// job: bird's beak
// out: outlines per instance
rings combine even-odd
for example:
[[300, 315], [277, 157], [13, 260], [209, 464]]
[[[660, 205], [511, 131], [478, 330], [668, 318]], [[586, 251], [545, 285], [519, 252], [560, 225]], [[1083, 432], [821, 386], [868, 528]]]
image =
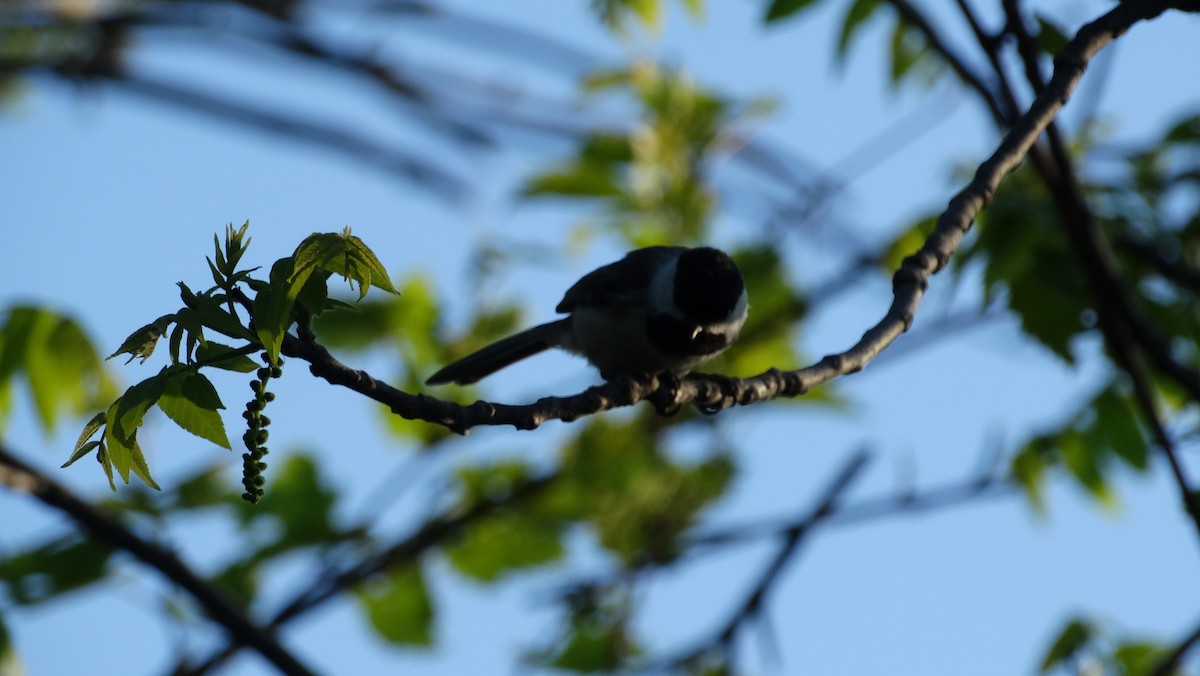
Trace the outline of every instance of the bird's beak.
[[699, 334], [703, 331], [703, 327], [698, 325], [693, 327], [691, 335], [691, 340], [695, 340]]

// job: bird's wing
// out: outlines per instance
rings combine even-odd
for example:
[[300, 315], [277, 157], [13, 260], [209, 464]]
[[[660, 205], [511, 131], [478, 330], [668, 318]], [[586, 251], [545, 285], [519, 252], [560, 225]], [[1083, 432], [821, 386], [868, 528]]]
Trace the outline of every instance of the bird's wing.
[[579, 306], [607, 308], [628, 304], [643, 298], [653, 278], [655, 271], [667, 260], [683, 251], [683, 247], [653, 246], [632, 251], [619, 261], [597, 268], [580, 279], [567, 291], [555, 310], [560, 313], [571, 313]]

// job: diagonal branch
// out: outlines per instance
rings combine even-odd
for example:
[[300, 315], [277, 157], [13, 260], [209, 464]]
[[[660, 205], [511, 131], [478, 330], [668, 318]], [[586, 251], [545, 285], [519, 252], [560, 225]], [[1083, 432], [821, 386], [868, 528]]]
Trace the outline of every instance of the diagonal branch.
[[478, 425], [510, 425], [519, 429], [533, 429], [550, 420], [570, 421], [587, 415], [648, 400], [661, 412], [670, 412], [690, 403], [708, 412], [769, 399], [798, 396], [832, 379], [860, 371], [911, 326], [930, 277], [945, 267], [978, 213], [991, 201], [1001, 180], [1021, 163], [1036, 141], [1058, 113], [1082, 77], [1091, 58], [1137, 22], [1152, 19], [1171, 8], [1192, 10], [1200, 7], [1196, 0], [1148, 0], [1136, 3], [1124, 3], [1082, 28], [1056, 60], [1054, 74], [1023, 116], [1015, 124], [992, 155], [978, 169], [973, 179], [953, 198], [919, 251], [907, 258], [893, 277], [893, 301], [886, 315], [849, 349], [826, 357], [811, 366], [792, 371], [771, 370], [747, 379], [700, 375], [681, 381], [665, 377], [622, 378], [568, 397], [547, 397], [527, 406], [480, 402], [467, 406], [402, 391], [337, 361], [321, 345], [287, 335], [282, 353], [307, 361], [313, 374], [385, 404], [397, 415], [439, 424], [461, 434]]
[[313, 673], [277, 641], [272, 631], [257, 625], [239, 608], [218, 590], [196, 574], [173, 553], [156, 544], [143, 539], [123, 525], [22, 461], [4, 446], [0, 444], [0, 483], [19, 493], [27, 493], [44, 504], [63, 512], [97, 539], [111, 546], [128, 552], [190, 594], [208, 613], [213, 620], [225, 628], [232, 641], [252, 647], [284, 674], [302, 675]]
[[[1141, 355], [1143, 351], [1158, 369], [1186, 389], [1194, 399], [1200, 400], [1200, 375], [1176, 360], [1166, 339], [1162, 337], [1122, 278], [1117, 261], [1092, 212], [1087, 204], [1064, 140], [1057, 125], [1052, 120], [1045, 129], [1047, 148], [1033, 148], [1030, 154], [1032, 163], [1049, 190], [1063, 228], [1082, 267], [1098, 318], [1098, 327], [1118, 366], [1130, 376], [1138, 407], [1167, 459], [1186, 511], [1200, 534], [1200, 511], [1173, 444], [1164, 429], [1156, 409], [1152, 386]], [[1038, 64], [1039, 50], [1034, 37], [1026, 29], [1018, 0], [1003, 0], [1009, 29], [1015, 36], [1030, 86], [1041, 95], [1046, 87]], [[1001, 90], [1006, 101], [1015, 101], [1015, 94], [1006, 77], [996, 41], [988, 38], [979, 28], [963, 0], [962, 4], [979, 42], [1001, 80]], [[1194, 7], [1196, 2], [1178, 3], [1181, 8]], [[1067, 54], [1065, 49], [1056, 59], [1056, 64]]]
[[[781, 544], [776, 554], [760, 574], [756, 582], [739, 606], [717, 632], [711, 644], [729, 649], [740, 628], [749, 621], [758, 617], [762, 612], [765, 600], [789, 562], [794, 558], [811, 529], [834, 512], [838, 501], [860, 475], [870, 458], [867, 450], [860, 450], [848, 460], [826, 487], [814, 506], [807, 511], [804, 516], [786, 530]], [[672, 661], [670, 667], [681, 667], [700, 657], [709, 648], [707, 644]]]
[[[323, 604], [343, 592], [376, 575], [401, 565], [415, 561], [421, 554], [444, 542], [470, 525], [503, 509], [515, 506], [540, 494], [557, 480], [558, 474], [549, 474], [515, 486], [504, 495], [480, 501], [463, 510], [459, 508], [430, 520], [415, 532], [397, 541], [390, 546], [328, 575], [302, 590], [273, 615], [268, 625], [272, 629], [277, 629]], [[174, 674], [196, 676], [210, 672], [220, 666], [237, 652], [245, 644], [236, 635], [223, 649], [191, 665], [179, 664], [175, 669]]]
[[962, 81], [978, 93], [994, 119], [1001, 124], [1015, 116], [1015, 108], [1005, 108], [1005, 103], [1001, 102], [996, 93], [981, 76], [968, 65], [966, 59], [957, 53], [943, 38], [943, 32], [936, 29], [923, 14], [907, 0], [886, 0], [903, 20], [912, 25], [922, 36], [933, 51], [940, 55]]

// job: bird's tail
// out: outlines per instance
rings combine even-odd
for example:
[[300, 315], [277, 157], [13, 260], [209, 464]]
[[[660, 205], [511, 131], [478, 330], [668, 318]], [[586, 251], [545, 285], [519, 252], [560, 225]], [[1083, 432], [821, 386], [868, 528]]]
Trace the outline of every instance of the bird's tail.
[[564, 319], [536, 326], [491, 344], [465, 357], [446, 366], [428, 378], [426, 383], [432, 385], [452, 382], [461, 385], [473, 383], [491, 374], [516, 362], [560, 344], [563, 331], [570, 331], [570, 318]]

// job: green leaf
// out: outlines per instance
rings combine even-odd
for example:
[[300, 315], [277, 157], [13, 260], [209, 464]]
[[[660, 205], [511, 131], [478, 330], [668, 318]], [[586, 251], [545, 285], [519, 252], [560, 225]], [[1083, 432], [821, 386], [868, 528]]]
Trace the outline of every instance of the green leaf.
[[94, 415], [85, 425], [74, 447], [74, 451], [80, 448], [107, 422], [107, 411], [101, 411]]
[[116, 351], [105, 359], [111, 359], [121, 354], [130, 354], [128, 363], [140, 357], [142, 364], [152, 355], [159, 339], [165, 335], [167, 327], [175, 321], [175, 314], [162, 316], [150, 323], [138, 329], [129, 336]]
[[147, 485], [156, 490], [161, 490], [159, 486], [151, 476], [148, 465], [135, 436], [132, 440], [132, 446], [130, 450], [131, 460], [131, 468], [135, 475], [142, 479]]
[[3, 619], [3, 615], [0, 615], [0, 674], [20, 674], [25, 673], [17, 656], [14, 644], [12, 640], [11, 635]]
[[125, 440], [131, 438], [142, 424], [145, 414], [157, 401], [162, 394], [170, 376], [170, 369], [164, 368], [159, 373], [132, 386], [115, 402], [107, 414], [107, 432], [114, 432]]
[[23, 551], [6, 550], [4, 557], [0, 558], [0, 579], [5, 582], [6, 600], [22, 607], [43, 603], [68, 592], [79, 589], [98, 581], [104, 577], [107, 561], [114, 550], [92, 539], [69, 535]]
[[1085, 330], [1082, 318], [1086, 305], [1086, 296], [1082, 287], [1078, 269], [1065, 260], [1058, 260], [1052, 263], [1047, 256], [1044, 260], [1049, 267], [1040, 267], [1026, 275], [1012, 279], [1009, 283], [1009, 307], [1019, 316], [1022, 330], [1043, 345], [1068, 364], [1075, 364], [1075, 359], [1072, 349], [1073, 339]]
[[1037, 437], [1029, 442], [1021, 451], [1014, 456], [1011, 462], [1011, 472], [1013, 476], [1024, 491], [1031, 505], [1037, 513], [1044, 513], [1046, 504], [1044, 490], [1046, 475], [1049, 465], [1045, 457], [1050, 441], [1048, 437]]
[[544, 197], [548, 196], [565, 197], [619, 197], [625, 193], [613, 176], [610, 168], [595, 162], [583, 162], [566, 167], [562, 170], [543, 173], [528, 180], [519, 193], [524, 197]]
[[247, 373], [255, 371], [260, 366], [245, 354], [240, 353], [238, 349], [211, 340], [197, 347], [195, 358], [197, 363], [225, 370], [243, 373]]
[[587, 136], [580, 150], [579, 155], [584, 166], [595, 166], [598, 170], [602, 170], [609, 166], [614, 164], [631, 162], [634, 158], [631, 141], [628, 135], [610, 132], [597, 132]]
[[[567, 522], [530, 508], [502, 512], [473, 524], [444, 549], [450, 561], [462, 574], [483, 581], [494, 581], [505, 573], [559, 560], [565, 552], [561, 538]], [[512, 462], [483, 467], [464, 468], [459, 471], [459, 480], [462, 485], [464, 507], [486, 500], [501, 499], [530, 476], [530, 468], [522, 463]]]
[[227, 449], [231, 449], [222, 420], [217, 411], [224, 408], [215, 388], [204, 375], [190, 370], [176, 371], [168, 381], [157, 403], [159, 407], [167, 416], [185, 430]]
[[1186, 118], [1172, 127], [1164, 137], [1164, 142], [1184, 144], [1200, 143], [1200, 115], [1194, 115]]
[[85, 443], [78, 447], [69, 459], [60, 468], [66, 468], [81, 458], [86, 456], [99, 447], [101, 442], [94, 440]]
[[844, 59], [850, 42], [858, 30], [879, 6], [879, 0], [855, 0], [847, 12], [842, 25], [836, 52], [838, 59]]
[[764, 21], [766, 23], [772, 23], [784, 19], [812, 6], [815, 4], [815, 0], [773, 0], [769, 6]]
[[366, 244], [347, 229], [340, 233], [315, 233], [304, 240], [293, 254], [295, 269], [289, 281], [296, 289], [290, 296], [294, 299], [308, 277], [318, 270], [325, 270], [342, 276], [353, 284], [358, 282], [360, 299], [366, 295], [368, 288], [372, 286], [393, 294], [397, 293], [383, 265]]
[[547, 564], [562, 559], [565, 552], [561, 539], [564, 525], [553, 520], [517, 514], [505, 514], [476, 523], [444, 549], [451, 564], [465, 576], [492, 583], [506, 573]]
[[659, 0], [616, 0], [620, 4], [630, 9], [638, 18], [646, 28], [653, 29], [657, 29], [661, 24], [661, 8]]
[[913, 68], [928, 51], [928, 45], [923, 35], [902, 17], [897, 15], [894, 26], [890, 44], [891, 70], [890, 74], [893, 85], [899, 83]]
[[288, 279], [292, 276], [293, 262], [291, 258], [280, 259], [272, 266], [269, 285], [259, 290], [254, 299], [252, 306], [255, 330], [265, 350], [269, 355], [272, 363], [277, 363], [284, 335], [292, 322], [291, 311], [295, 296], [289, 296], [289, 286]]
[[1088, 644], [1096, 634], [1095, 629], [1084, 620], [1076, 618], [1069, 622], [1056, 638], [1044, 657], [1041, 666], [1041, 672], [1046, 673], [1054, 667], [1065, 662]]
[[637, 419], [622, 423], [593, 418], [563, 452], [562, 468], [564, 479], [549, 490], [544, 498], [549, 512], [591, 522], [603, 547], [629, 561], [669, 561], [679, 554], [677, 537], [693, 524], [701, 509], [724, 493], [733, 478], [735, 467], [727, 454], [718, 454], [694, 466], [676, 465], [663, 456], [657, 443]]
[[610, 672], [618, 667], [620, 659], [615, 647], [614, 628], [609, 627], [602, 631], [586, 631], [581, 628], [574, 631], [559, 654], [550, 662], [551, 666], [564, 670], [581, 673]]
[[[129, 474], [134, 462], [133, 458], [134, 452], [133, 448], [134, 442], [132, 438], [124, 439], [118, 438], [114, 432], [114, 426], [110, 424], [106, 429], [103, 448], [107, 451], [102, 460], [102, 465], [106, 460], [127, 485], [129, 481]], [[115, 413], [116, 403], [110, 412]], [[106, 466], [106, 473], [110, 469]]]
[[101, 465], [103, 471], [107, 478], [111, 490], [116, 491], [116, 486], [114, 478], [114, 468], [108, 448], [102, 440], [97, 453], [97, 459]]
[[[235, 316], [230, 314], [229, 310], [209, 294], [195, 295], [188, 303], [188, 308], [194, 313], [200, 324], [231, 338], [243, 340], [253, 340], [256, 336]], [[181, 289], [187, 288], [180, 282]]]
[[309, 277], [301, 288], [296, 299], [296, 304], [313, 316], [319, 315], [326, 309], [328, 298], [328, 292], [327, 277], [331, 274], [327, 271], [321, 271]]
[[933, 215], [922, 218], [905, 228], [894, 238], [881, 255], [879, 260], [881, 268], [888, 273], [898, 270], [903, 260], [920, 249], [926, 239], [936, 226], [937, 216]]
[[[1170, 649], [1158, 643], [1133, 641], [1123, 643], [1117, 647], [1113, 654], [1114, 661], [1119, 665], [1124, 676], [1148, 676], [1153, 673], [1158, 664], [1170, 654]], [[1182, 673], [1175, 671], [1171, 671], [1166, 674]]]
[[1132, 467], [1139, 470], [1147, 470], [1149, 462], [1149, 449], [1130, 401], [1117, 395], [1110, 386], [1093, 403], [1095, 418], [1096, 441], [1105, 444]]
[[1036, 14], [1036, 19], [1039, 29], [1036, 38], [1041, 51], [1052, 56], [1057, 55], [1065, 49], [1069, 42], [1069, 38], [1051, 21], [1040, 14]]
[[[132, 386], [120, 397], [115, 401], [107, 412], [107, 422], [104, 439], [107, 456], [122, 479], [128, 484], [130, 471], [141, 454], [136, 442], [136, 432], [149, 408], [157, 402], [166, 385], [167, 370], [165, 367], [160, 373]], [[144, 464], [144, 458], [140, 462]]]
[[356, 595], [363, 607], [372, 626], [381, 637], [394, 644], [412, 646], [430, 646], [433, 642], [432, 627], [435, 611], [420, 565], [408, 565], [391, 572], [382, 580], [368, 582], [356, 589]]
[[1104, 473], [1104, 462], [1107, 449], [1102, 446], [1091, 444], [1086, 437], [1074, 430], [1066, 430], [1059, 437], [1058, 444], [1065, 465], [1075, 478], [1101, 503], [1110, 506], [1115, 505], [1115, 497]]
[[626, 16], [633, 14], [647, 29], [654, 30], [659, 27], [661, 18], [660, 0], [593, 0], [592, 4], [600, 19], [610, 30], [619, 31], [624, 28]]
[[332, 523], [332, 515], [336, 493], [321, 482], [318, 468], [311, 458], [303, 455], [290, 455], [279, 467], [272, 466], [273, 482], [266, 495], [252, 513], [267, 513], [277, 518], [283, 529], [280, 542], [286, 549], [324, 543], [336, 535]]

